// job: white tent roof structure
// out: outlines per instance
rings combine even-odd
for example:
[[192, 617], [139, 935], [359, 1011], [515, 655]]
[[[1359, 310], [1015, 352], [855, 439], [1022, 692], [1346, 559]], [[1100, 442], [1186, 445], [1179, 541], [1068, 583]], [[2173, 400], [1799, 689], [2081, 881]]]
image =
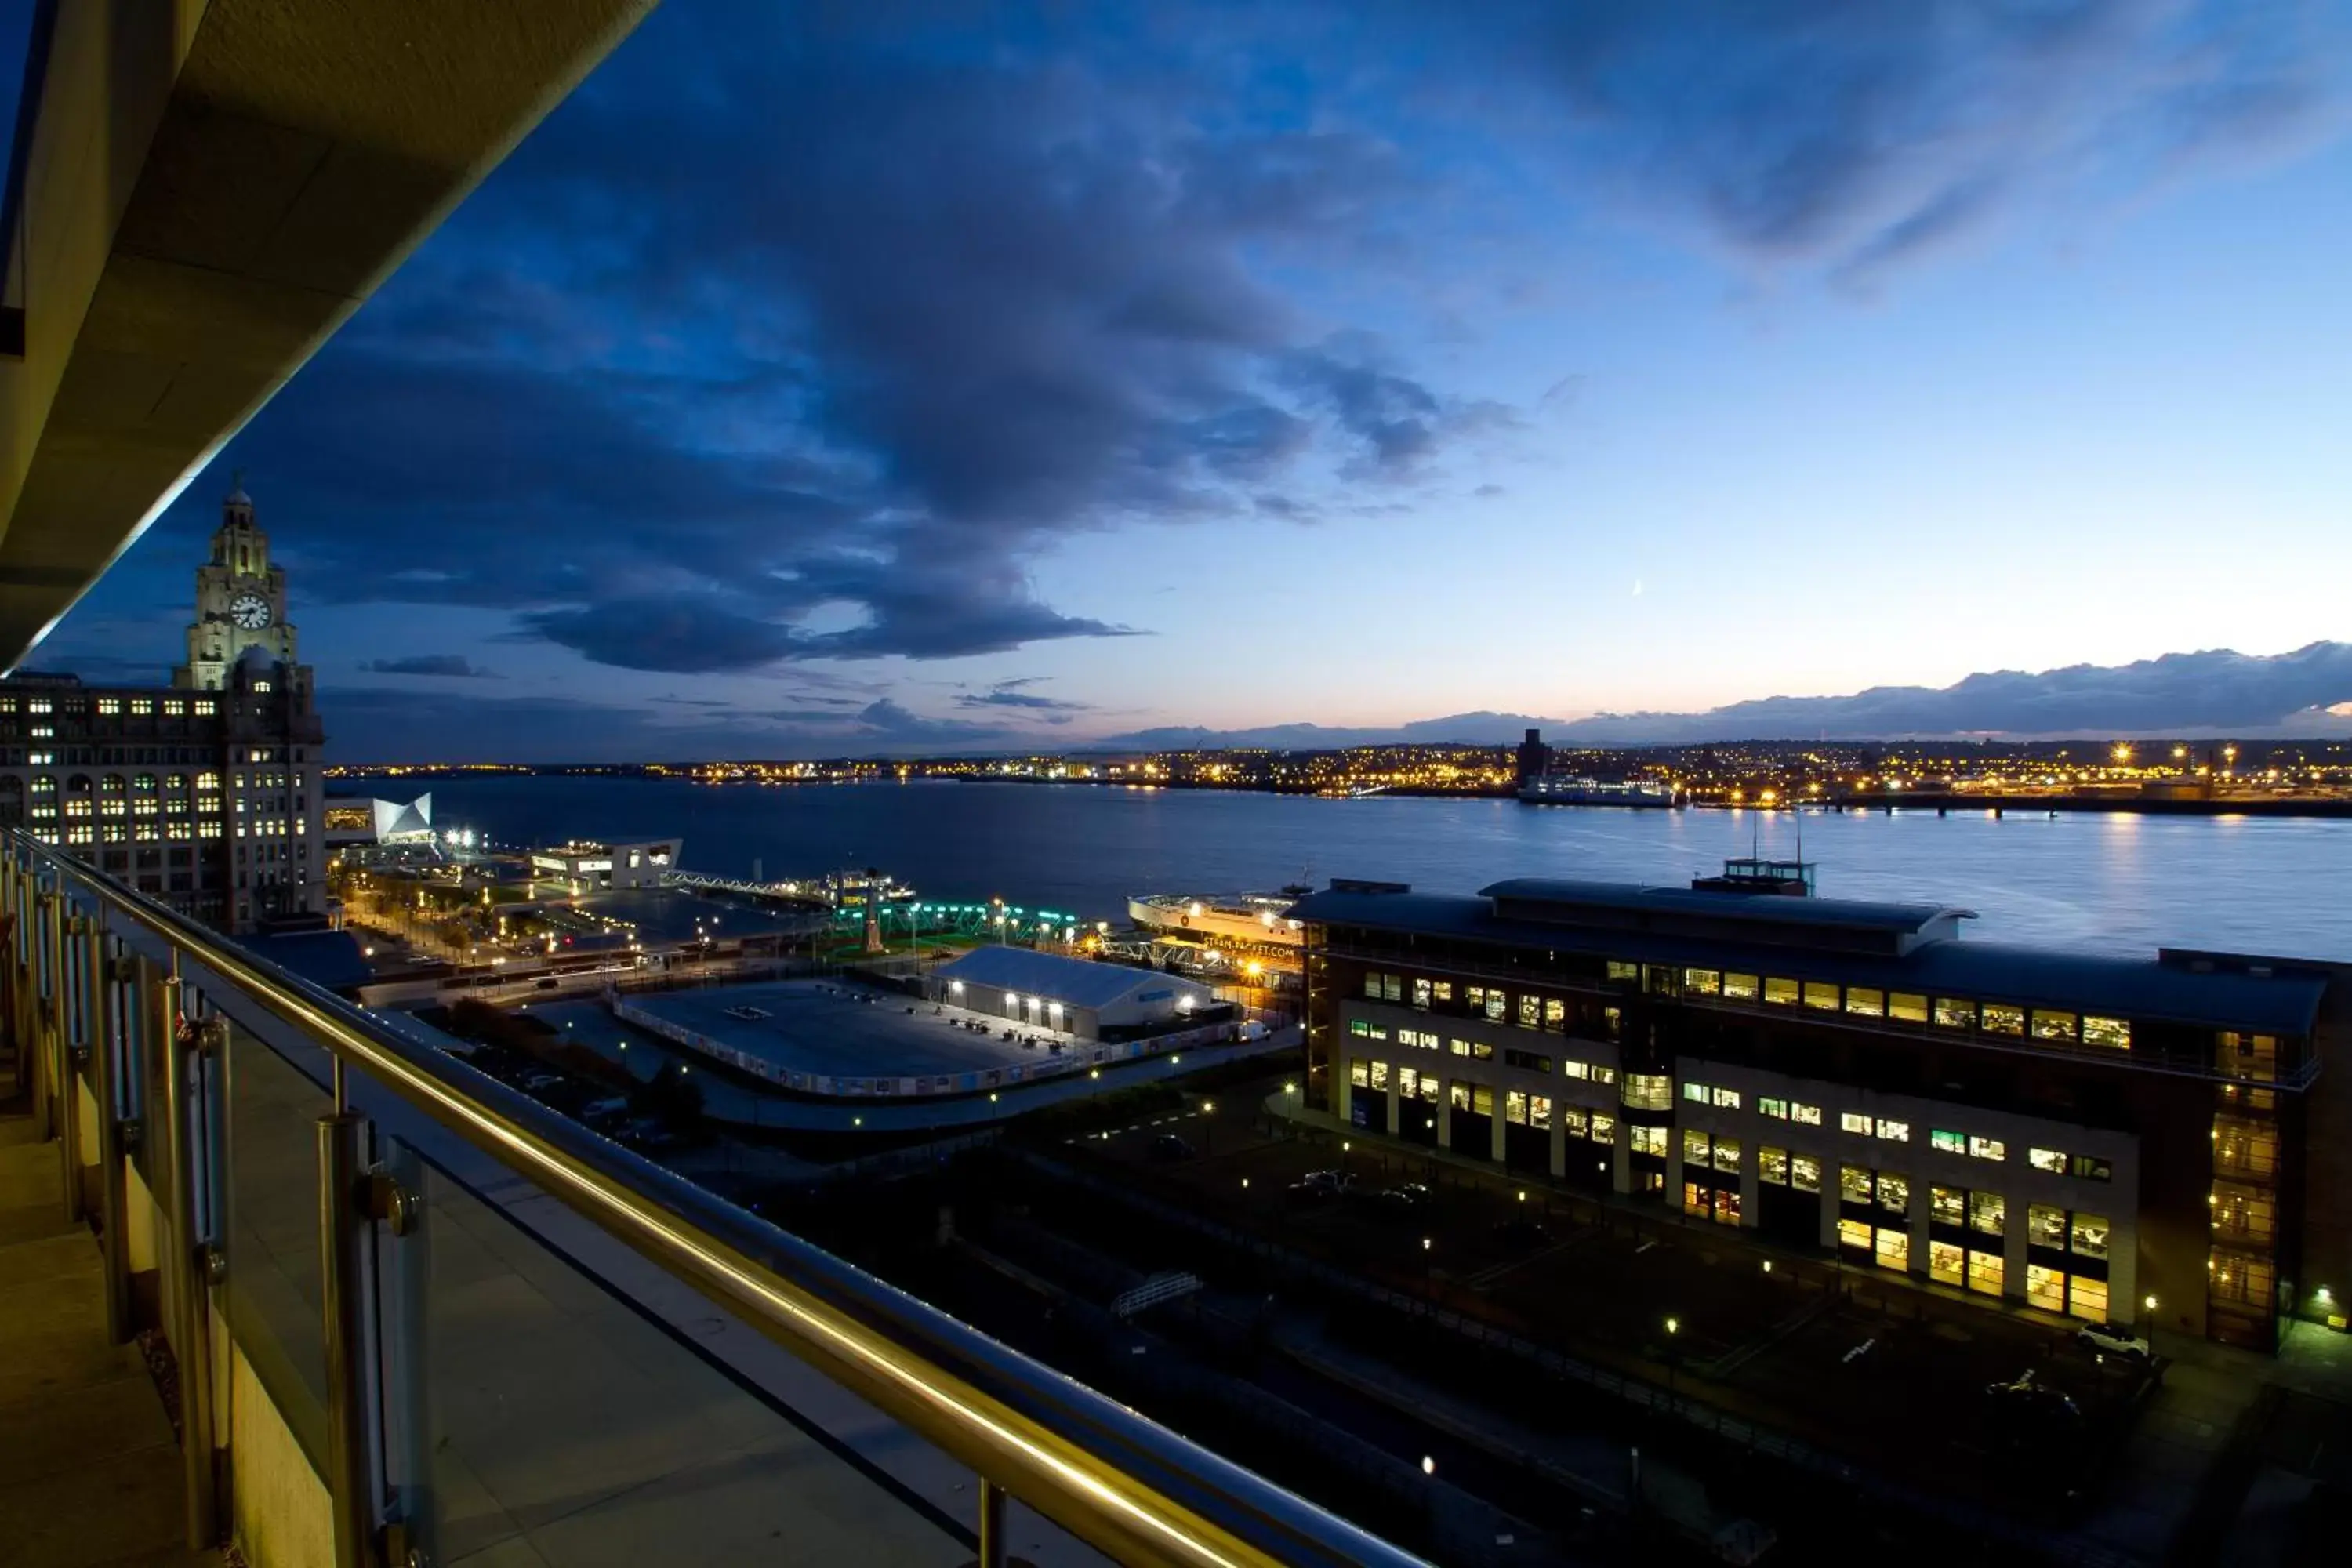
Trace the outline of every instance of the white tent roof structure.
[[432, 795], [427, 792], [407, 805], [376, 798], [372, 801], [375, 836], [379, 841], [411, 836], [429, 835], [432, 830]]
[[1213, 993], [1205, 986], [1153, 970], [1135, 968], [1012, 946], [979, 946], [937, 971], [940, 975], [975, 987], [1024, 994], [1080, 1008], [1100, 1011], [1147, 987], [1191, 992], [1200, 1004], [1213, 1000]]

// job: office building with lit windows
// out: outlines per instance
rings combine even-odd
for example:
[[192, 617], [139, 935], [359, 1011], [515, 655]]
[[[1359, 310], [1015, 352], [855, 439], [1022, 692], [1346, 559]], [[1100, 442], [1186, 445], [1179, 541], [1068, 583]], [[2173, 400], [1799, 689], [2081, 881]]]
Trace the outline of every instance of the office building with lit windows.
[[268, 539], [255, 524], [251, 501], [240, 487], [227, 498], [208, 563], [197, 569], [197, 614], [187, 633], [188, 658], [169, 688], [93, 687], [70, 675], [20, 674], [0, 682], [0, 825], [19, 826], [133, 887], [217, 928], [238, 935], [319, 917], [325, 910], [321, 721], [315, 707], [311, 668], [295, 662], [295, 629], [285, 622], [284, 572], [269, 563]]
[[1685, 889], [1516, 879], [1468, 897], [1422, 894], [1398, 884], [1337, 881], [1291, 910], [1306, 925], [1309, 1103], [1356, 1128], [1696, 1216], [1946, 1289], [2081, 1319], [2153, 1325], [2268, 1349], [2292, 1315], [2345, 1327], [2341, 1292], [2352, 1278], [2347, 1095], [2321, 1069], [2327, 1044], [2343, 1037], [2352, 978], [2332, 964], [2170, 949], [2134, 959], [1961, 940], [1962, 909], [1812, 898], [1810, 868], [1738, 863]]

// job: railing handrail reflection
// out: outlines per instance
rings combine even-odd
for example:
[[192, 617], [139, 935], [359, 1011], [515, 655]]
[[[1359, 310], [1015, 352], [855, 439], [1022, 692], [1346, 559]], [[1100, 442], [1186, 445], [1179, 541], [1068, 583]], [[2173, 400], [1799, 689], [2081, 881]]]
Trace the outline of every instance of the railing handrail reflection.
[[5, 840], [121, 919], [175, 949], [431, 1120], [572, 1208], [660, 1268], [1072, 1534], [1123, 1563], [1179, 1565], [1370, 1564], [1407, 1568], [1420, 1560], [1038, 1363], [1014, 1352], [942, 1312], [616, 1145], [453, 1058], [402, 1038], [331, 994], [13, 827]]

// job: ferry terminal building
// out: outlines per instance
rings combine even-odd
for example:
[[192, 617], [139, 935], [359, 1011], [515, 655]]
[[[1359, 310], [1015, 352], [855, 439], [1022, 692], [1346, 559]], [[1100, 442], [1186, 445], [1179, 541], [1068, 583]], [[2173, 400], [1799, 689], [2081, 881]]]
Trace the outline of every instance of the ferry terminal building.
[[1684, 889], [1521, 879], [1495, 883], [1474, 897], [1420, 894], [1401, 884], [1337, 881], [1292, 909], [1307, 929], [1308, 1103], [1367, 1131], [1633, 1198], [1939, 1285], [2076, 1318], [2162, 1327], [2267, 1350], [2294, 1316], [2344, 1328], [2352, 1263], [2352, 1096], [2323, 1069], [2326, 1047], [2346, 1037], [2352, 973], [2329, 963], [2168, 949], [2142, 960], [1960, 940], [1961, 909], [1805, 897], [1811, 879], [1736, 874]]

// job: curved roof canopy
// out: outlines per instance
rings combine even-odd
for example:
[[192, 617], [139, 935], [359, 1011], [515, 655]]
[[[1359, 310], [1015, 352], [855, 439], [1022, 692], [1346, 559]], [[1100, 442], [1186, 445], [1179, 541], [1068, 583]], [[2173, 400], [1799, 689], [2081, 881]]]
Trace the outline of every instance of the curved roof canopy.
[[979, 987], [1029, 994], [1096, 1012], [1115, 1005], [1144, 988], [1192, 996], [1196, 1005], [1213, 1001], [1215, 994], [1207, 986], [1160, 972], [1010, 946], [979, 946], [934, 972], [943, 977]]

